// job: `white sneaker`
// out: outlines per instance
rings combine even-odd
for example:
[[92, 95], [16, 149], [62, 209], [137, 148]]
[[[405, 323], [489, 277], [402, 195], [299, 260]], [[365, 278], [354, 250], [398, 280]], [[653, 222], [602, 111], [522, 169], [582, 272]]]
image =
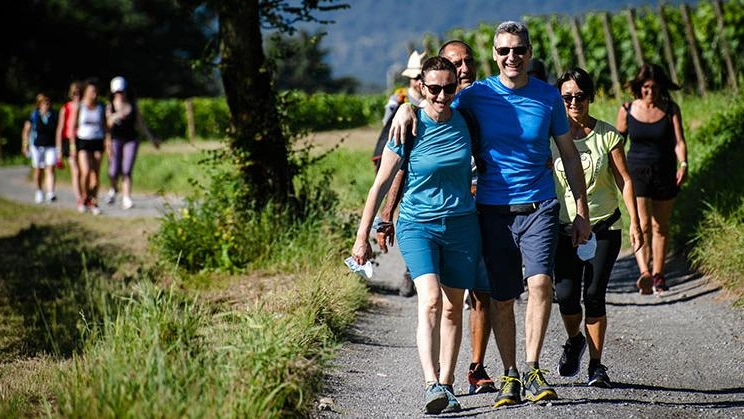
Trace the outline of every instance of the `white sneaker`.
[[34, 201], [34, 202], [38, 204], [44, 202], [44, 194], [42, 190], [38, 190], [35, 192]]
[[97, 216], [101, 214], [101, 212], [102, 212], [98, 206], [99, 205], [92, 205], [88, 207], [92, 215]]
[[131, 198], [127, 196], [124, 196], [122, 200], [122, 209], [127, 210], [133, 207], [133, 202]]
[[56, 195], [52, 192], [48, 192], [47, 194], [46, 192], [46, 202], [50, 203], [56, 201], [57, 199]]
[[116, 191], [112, 188], [113, 189], [109, 189], [109, 190], [106, 197], [106, 203], [109, 204], [114, 204], [116, 199]]

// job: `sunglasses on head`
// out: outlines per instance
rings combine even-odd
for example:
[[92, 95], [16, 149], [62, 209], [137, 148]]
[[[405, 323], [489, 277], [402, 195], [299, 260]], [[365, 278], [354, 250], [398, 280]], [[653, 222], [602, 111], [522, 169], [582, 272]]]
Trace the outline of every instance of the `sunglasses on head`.
[[573, 102], [574, 98], [577, 102], [582, 102], [587, 99], [588, 99], [588, 95], [583, 93], [579, 93], [575, 95], [570, 95], [568, 94], [562, 95], [564, 102], [569, 104]]
[[505, 56], [509, 54], [511, 50], [512, 52], [513, 50], [516, 55], [522, 55], [526, 54], [528, 50], [528, 46], [519, 46], [515, 47], [494, 47], [497, 54], [501, 56]]
[[457, 84], [455, 83], [448, 84], [443, 86], [434, 84], [429, 85], [422, 81], [422, 83], [428, 90], [432, 95], [438, 95], [443, 89], [445, 94], [454, 94], [457, 88]]

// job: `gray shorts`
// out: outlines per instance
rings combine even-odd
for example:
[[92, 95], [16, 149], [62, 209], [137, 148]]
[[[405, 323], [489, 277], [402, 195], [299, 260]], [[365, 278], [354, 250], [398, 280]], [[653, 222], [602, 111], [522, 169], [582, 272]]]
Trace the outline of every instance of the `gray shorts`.
[[481, 231], [483, 254], [491, 287], [491, 297], [498, 301], [505, 301], [518, 297], [524, 290], [525, 279], [542, 273], [553, 278], [554, 258], [558, 240], [560, 203], [554, 198], [535, 203], [533, 208], [510, 213], [506, 206], [478, 205], [479, 223]]

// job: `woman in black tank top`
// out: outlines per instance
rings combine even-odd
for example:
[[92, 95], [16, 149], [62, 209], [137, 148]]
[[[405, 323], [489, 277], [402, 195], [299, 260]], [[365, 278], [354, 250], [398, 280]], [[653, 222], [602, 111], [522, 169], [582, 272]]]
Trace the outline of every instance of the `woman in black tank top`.
[[640, 222], [644, 237], [644, 245], [635, 254], [640, 273], [637, 286], [642, 294], [661, 293], [668, 289], [664, 276], [664, 266], [670, 231], [670, 221], [674, 200], [680, 187], [687, 177], [687, 152], [679, 106], [672, 100], [669, 91], [681, 88], [670, 80], [661, 67], [655, 64], [644, 64], [629, 85], [635, 100], [623, 104], [618, 110], [616, 128], [630, 139], [630, 148], [626, 159], [636, 193]]

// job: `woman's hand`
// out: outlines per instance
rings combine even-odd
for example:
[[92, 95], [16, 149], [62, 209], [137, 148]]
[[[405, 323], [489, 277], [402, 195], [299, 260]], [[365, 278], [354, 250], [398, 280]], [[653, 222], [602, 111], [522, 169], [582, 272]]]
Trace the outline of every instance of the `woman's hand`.
[[676, 174], [676, 186], [679, 187], [684, 183], [687, 178], [687, 167], [686, 165], [682, 165], [677, 169]]
[[365, 264], [367, 260], [371, 259], [373, 255], [369, 242], [367, 238], [357, 238], [353, 247], [352, 252], [352, 256], [356, 262], [360, 265]]

